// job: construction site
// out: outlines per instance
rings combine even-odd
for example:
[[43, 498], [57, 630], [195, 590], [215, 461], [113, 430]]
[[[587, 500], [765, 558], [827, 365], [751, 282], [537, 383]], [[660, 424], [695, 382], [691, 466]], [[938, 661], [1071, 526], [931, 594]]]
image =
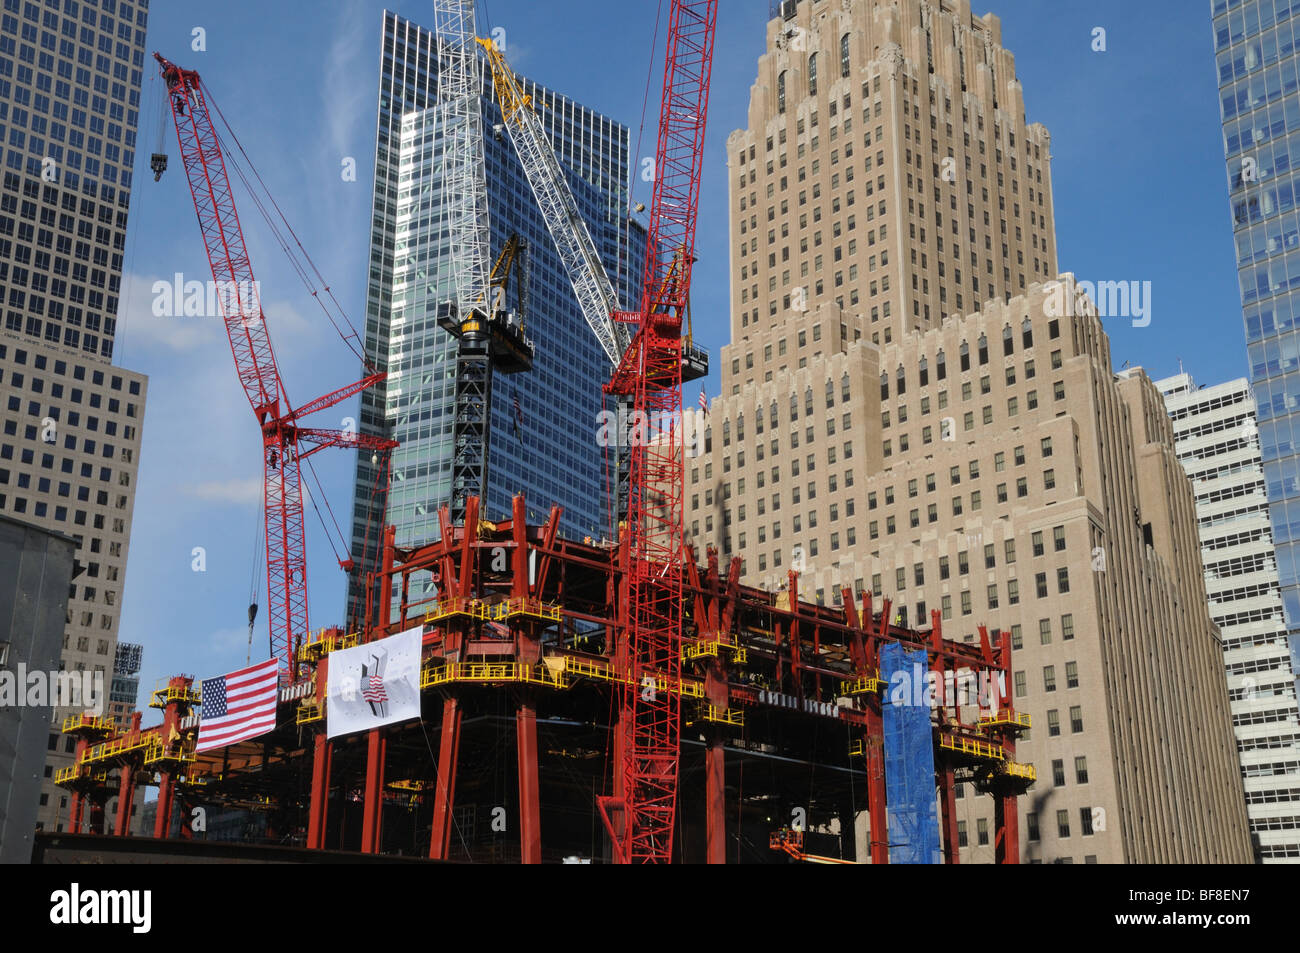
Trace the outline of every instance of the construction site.
[[[364, 378], [304, 404], [291, 404], [281, 380], [248, 255], [229, 170], [242, 152], [197, 72], [155, 54], [176, 142], [216, 285], [237, 371], [263, 440], [267, 607], [271, 658], [279, 662], [273, 730], [217, 748], [200, 744], [202, 688], [194, 675], [175, 675], [125, 722], [86, 713], [67, 717], [61, 730], [75, 741], [75, 763], [55, 776], [71, 798], [70, 832], [129, 838], [132, 814], [157, 789], [151, 837], [183, 843], [210, 839], [452, 862], [739, 863], [957, 863], [957, 788], [994, 799], [994, 853], [999, 863], [1020, 862], [1018, 800], [1035, 781], [1033, 767], [1016, 761], [1016, 739], [1030, 724], [1012, 703], [1010, 634], [979, 627], [976, 642], [945, 639], [939, 610], [906, 626], [886, 593], [843, 589], [829, 606], [803, 592], [797, 570], [778, 592], [741, 585], [742, 559], [685, 543], [683, 383], [706, 376], [709, 358], [693, 339], [689, 309], [717, 0], [671, 0], [663, 48], [654, 180], [639, 300], [621, 302], [525, 88], [493, 41], [480, 39], [472, 0], [435, 0], [444, 221], [453, 254], [441, 266], [455, 294], [435, 303], [437, 324], [455, 343], [455, 410], [450, 499], [430, 501], [440, 532], [418, 546], [399, 546], [393, 526], [373, 526], [377, 567], [349, 566], [361, 594], [343, 624], [312, 628], [308, 622], [303, 466], [322, 448], [355, 451], [385, 474], [395, 441], [312, 426], [305, 418], [383, 383], [387, 369], [369, 354]], [[609, 362], [608, 378], [586, 382], [638, 425], [638, 437], [609, 457], [604, 488], [610, 525], [603, 539], [566, 537], [554, 501], [515, 496], [509, 514], [486, 513], [493, 378], [531, 372], [535, 346], [527, 328], [545, 327], [546, 315], [527, 315], [528, 245], [516, 236], [490, 256], [480, 104], [486, 80], [587, 323]], [[351, 733], [330, 733], [331, 663], [337, 653], [419, 631], [419, 717]], [[169, 166], [162, 150], [152, 157], [156, 177]]]

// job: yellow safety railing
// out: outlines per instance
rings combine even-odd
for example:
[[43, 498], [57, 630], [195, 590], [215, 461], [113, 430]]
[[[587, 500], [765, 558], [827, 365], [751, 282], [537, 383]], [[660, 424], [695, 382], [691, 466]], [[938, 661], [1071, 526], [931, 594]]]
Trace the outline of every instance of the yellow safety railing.
[[1013, 710], [1005, 708], [993, 713], [980, 716], [978, 722], [980, 728], [992, 728], [1001, 726], [1020, 727], [1027, 729], [1031, 727], [1030, 717], [1028, 713], [1011, 711]]
[[58, 769], [55, 773], [54, 778], [54, 783], [60, 786], [65, 785], [77, 777], [80, 769], [79, 765], [74, 765]]
[[493, 607], [479, 601], [466, 597], [444, 597], [438, 601], [436, 609], [425, 616], [424, 623], [429, 624], [436, 623], [443, 619], [455, 616], [465, 616], [486, 621], [493, 619]]
[[945, 734], [940, 736], [940, 747], [957, 752], [977, 757], [1001, 760], [1004, 758], [1003, 746], [979, 740]]
[[747, 649], [719, 640], [704, 640], [699, 642], [684, 644], [682, 652], [682, 660], [686, 662], [711, 657], [720, 657], [724, 650], [731, 653], [732, 663], [739, 665], [747, 664]]
[[561, 612], [559, 607], [555, 605], [546, 605], [538, 600], [530, 599], [511, 599], [493, 606], [493, 618], [499, 621], [504, 621], [517, 616], [529, 616], [551, 622], [559, 622], [561, 618]]
[[571, 656], [564, 656], [564, 672], [573, 676], [612, 682], [622, 681], [613, 671], [609, 665]]
[[698, 715], [698, 720], [736, 726], [744, 726], [744, 713], [742, 709], [719, 709], [709, 703], [701, 706]]
[[421, 689], [456, 682], [490, 683], [513, 682], [538, 684], [561, 689], [565, 684], [562, 673], [553, 673], [544, 667], [537, 667], [517, 662], [457, 662], [428, 666], [421, 670]]
[[298, 707], [295, 714], [295, 724], [300, 725], [312, 723], [323, 719], [324, 715], [324, 709], [322, 705], [313, 701], [304, 701]]
[[196, 705], [201, 703], [201, 693], [192, 687], [174, 686], [169, 685], [164, 687], [155, 689], [152, 693], [149, 707], [162, 709], [172, 702], [179, 702], [185, 704]]
[[185, 743], [168, 748], [163, 745], [160, 739], [155, 738], [156, 744], [149, 746], [146, 750], [143, 763], [147, 765], [162, 762], [191, 763], [197, 759], [193, 743]]
[[80, 764], [86, 764], [120, 757], [130, 752], [161, 744], [159, 738], [152, 734], [137, 734], [116, 739], [87, 748], [82, 756]]
[[115, 718], [111, 716], [98, 716], [84, 713], [66, 716], [62, 724], [62, 733], [70, 733], [83, 730], [98, 733], [114, 733], [118, 730]]
[[1007, 775], [1032, 781], [1036, 781], [1036, 770], [1032, 764], [1028, 764], [1008, 761], [1005, 766]]
[[398, 780], [387, 783], [387, 787], [391, 789], [415, 792], [423, 791], [432, 786], [432, 783], [424, 780]]
[[843, 695], [867, 694], [880, 692], [886, 683], [876, 675], [866, 674], [855, 679], [843, 680], [841, 684], [841, 690]]
[[354, 647], [359, 643], [359, 636], [357, 632], [347, 633], [328, 632], [323, 629], [298, 648], [297, 657], [299, 661], [314, 661], [332, 652]]

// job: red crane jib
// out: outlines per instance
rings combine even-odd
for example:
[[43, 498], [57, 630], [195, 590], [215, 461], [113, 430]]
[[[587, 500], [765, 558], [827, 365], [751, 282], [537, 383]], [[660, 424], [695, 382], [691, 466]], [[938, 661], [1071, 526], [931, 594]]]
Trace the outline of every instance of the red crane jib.
[[394, 442], [348, 432], [299, 428], [298, 419], [346, 399], [385, 378], [377, 373], [311, 402], [295, 412], [286, 395], [263, 314], [220, 143], [198, 72], [180, 68], [155, 52], [165, 84], [179, 145], [214, 283], [230, 293], [217, 295], [239, 379], [262, 432], [268, 605], [271, 655], [285, 659], [290, 679], [297, 678], [294, 651], [308, 631], [305, 539], [300, 461], [327, 445], [378, 451], [392, 449]]

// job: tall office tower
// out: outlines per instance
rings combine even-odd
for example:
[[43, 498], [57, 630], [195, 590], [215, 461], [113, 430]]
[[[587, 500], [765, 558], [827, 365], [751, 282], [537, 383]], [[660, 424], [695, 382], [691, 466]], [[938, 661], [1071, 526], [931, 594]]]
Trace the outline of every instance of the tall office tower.
[[[435, 304], [449, 298], [445, 230], [441, 212], [441, 145], [435, 34], [386, 11], [380, 85], [366, 329], [368, 355], [389, 374], [386, 386], [363, 393], [360, 429], [401, 441], [393, 455], [391, 491], [386, 505], [370, 457], [359, 458], [353, 514], [353, 557], [360, 571], [354, 574], [350, 594], [356, 600], [366, 570], [374, 566], [380, 526], [386, 521], [397, 527], [397, 546], [411, 546], [439, 538], [438, 507], [450, 501], [453, 409], [456, 341], [436, 324]], [[526, 328], [537, 349], [533, 371], [515, 376], [495, 375], [486, 518], [507, 512], [511, 495], [523, 491], [532, 510], [544, 513], [554, 502], [563, 506], [562, 531], [578, 536], [602, 535], [605, 525], [604, 451], [593, 439], [602, 407], [600, 386], [612, 370], [581, 312], [492, 99], [490, 76], [484, 71], [482, 105], [492, 251], [495, 257], [511, 233], [527, 242]], [[625, 302], [638, 294], [644, 231], [627, 220], [630, 142], [628, 128], [524, 79], [607, 268]]]
[[1294, 133], [1300, 129], [1300, 94], [1296, 81], [1296, 53], [1300, 39], [1300, 5], [1283, 0], [1211, 0], [1224, 139], [1238, 271], [1250, 365], [1250, 377], [1258, 407], [1260, 443], [1293, 668], [1300, 667], [1300, 496], [1300, 337], [1300, 229], [1294, 209], [1300, 150]]
[[1201, 553], [1211, 614], [1220, 631], [1234, 726], [1251, 828], [1259, 855], [1264, 862], [1300, 862], [1300, 823], [1288, 802], [1300, 784], [1300, 769], [1294, 757], [1300, 746], [1300, 716], [1282, 606], [1258, 440], [1254, 399], [1245, 378], [1199, 389], [1187, 373], [1157, 381], [1174, 426], [1177, 455], [1192, 483], [1200, 529]]
[[[7, 408], [0, 445], [0, 511], [76, 538], [82, 572], [73, 582], [61, 664], [68, 669], [102, 671], [106, 689], [111, 678], [132, 517], [147, 378], [112, 365], [143, 70], [148, 3], [111, 0], [7, 3], [0, 15], [0, 139], [4, 142], [0, 210], [0, 290], [4, 316], [0, 339], [0, 385]], [[71, 760], [67, 740], [57, 736], [65, 710], [55, 710], [39, 819], [51, 831], [67, 821], [66, 792], [53, 786], [49, 776]]]
[[[974, 641], [979, 623], [1011, 633], [1014, 704], [1034, 721], [1016, 756], [1035, 765], [1039, 780], [1021, 803], [1020, 838], [1023, 859], [1078, 862], [1250, 860], [1249, 834], [1235, 758], [1222, 663], [1201, 580], [1192, 496], [1173, 453], [1173, 434], [1158, 393], [1144, 376], [1113, 377], [1106, 333], [1070, 275], [1056, 280], [1047, 132], [1023, 119], [1019, 88], [995, 16], [973, 18], [966, 2], [802, 2], [770, 22], [746, 130], [731, 134], [728, 147], [732, 210], [733, 342], [722, 350], [722, 397], [712, 403], [687, 486], [689, 535], [743, 557], [745, 581], [776, 588], [797, 570], [801, 593], [834, 602], [843, 588], [891, 597], [902, 620], [924, 625], [936, 609], [946, 636]], [[962, 783], [962, 859], [993, 860], [993, 805]]]

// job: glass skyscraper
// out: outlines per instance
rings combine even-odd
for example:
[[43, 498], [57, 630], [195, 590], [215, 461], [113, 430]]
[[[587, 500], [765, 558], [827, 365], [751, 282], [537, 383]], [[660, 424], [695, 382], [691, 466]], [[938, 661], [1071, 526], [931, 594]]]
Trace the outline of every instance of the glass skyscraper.
[[1300, 213], [1296, 203], [1300, 177], [1300, 96], [1296, 51], [1300, 36], [1300, 0], [1211, 0], [1227, 169], [1252, 386], [1258, 406], [1258, 428], [1293, 667], [1300, 662], [1300, 460]]
[[[441, 142], [437, 90], [437, 44], [433, 33], [386, 11], [381, 66], [366, 333], [367, 353], [389, 375], [385, 386], [363, 394], [360, 430], [395, 438], [390, 495], [385, 502], [369, 455], [358, 458], [353, 518], [354, 597], [364, 572], [374, 566], [383, 523], [396, 525], [398, 547], [416, 546], [438, 538], [438, 509], [450, 500], [452, 434], [456, 341], [436, 324], [436, 302], [449, 298], [445, 230], [441, 213]], [[597, 416], [602, 408], [600, 385], [610, 376], [608, 361], [584, 319], [491, 95], [490, 77], [484, 69], [482, 104], [492, 252], [495, 257], [511, 234], [518, 234], [528, 245], [526, 329], [537, 350], [532, 372], [494, 378], [486, 519], [507, 514], [513, 494], [523, 492], [536, 519], [555, 502], [563, 507], [562, 531], [572, 536], [601, 535], [607, 522], [603, 449], [596, 444]], [[624, 126], [521, 78], [534, 102], [606, 266], [624, 301], [633, 301], [639, 285], [645, 234], [626, 218], [629, 198], [629, 132]]]

